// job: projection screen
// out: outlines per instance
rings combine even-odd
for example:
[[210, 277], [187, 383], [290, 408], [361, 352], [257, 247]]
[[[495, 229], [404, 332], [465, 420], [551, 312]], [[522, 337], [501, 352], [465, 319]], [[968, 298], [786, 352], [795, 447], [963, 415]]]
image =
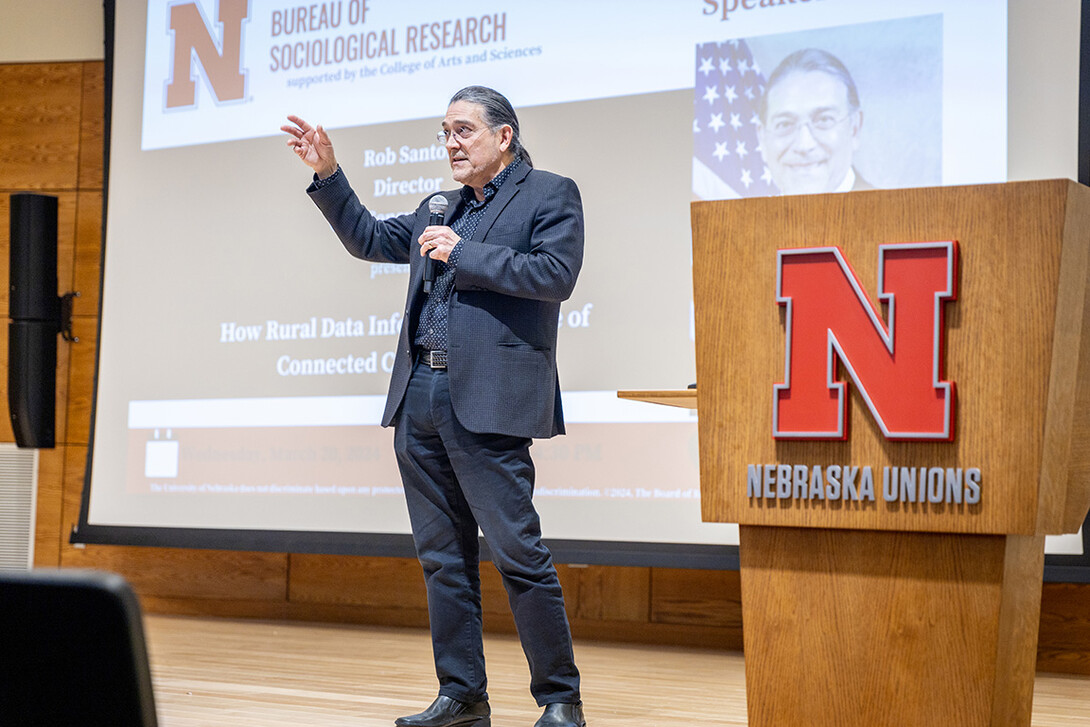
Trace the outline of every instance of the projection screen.
[[[863, 121], [851, 160], [854, 179], [882, 189], [1077, 176], [1079, 3], [987, 0], [734, 0], [550, 2], [346, 0], [306, 4], [260, 0], [115, 0], [109, 36], [109, 135], [103, 282], [92, 445], [77, 542], [110, 542], [301, 551], [412, 554], [391, 432], [378, 426], [405, 304], [407, 266], [363, 263], [347, 255], [305, 193], [311, 174], [287, 148], [278, 126], [292, 113], [329, 130], [345, 173], [364, 203], [380, 217], [412, 212], [431, 192], [455, 186], [436, 132], [452, 92], [468, 84], [492, 85], [512, 99], [536, 166], [576, 179], [586, 210], [586, 258], [575, 293], [561, 308], [558, 355], [568, 435], [533, 444], [538, 473], [535, 495], [546, 537], [562, 561], [709, 565], [730, 562], [736, 527], [700, 522], [695, 413], [617, 399], [619, 389], [685, 388], [695, 376], [689, 202], [790, 192], [766, 162], [754, 130], [764, 83], [782, 59], [801, 48], [820, 48], [841, 60], [857, 88]], [[1049, 544], [1082, 554], [1079, 536]]]

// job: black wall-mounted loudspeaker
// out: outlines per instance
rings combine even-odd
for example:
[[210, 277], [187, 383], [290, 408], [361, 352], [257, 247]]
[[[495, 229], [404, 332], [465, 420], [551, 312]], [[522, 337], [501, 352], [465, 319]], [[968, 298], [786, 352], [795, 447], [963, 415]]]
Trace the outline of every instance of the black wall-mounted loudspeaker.
[[18, 193], [10, 195], [10, 279], [8, 357], [8, 398], [10, 417], [17, 445], [21, 447], [50, 448], [55, 446], [55, 394], [57, 335], [61, 330], [61, 300], [58, 296], [57, 259], [58, 206], [56, 197], [29, 193]]

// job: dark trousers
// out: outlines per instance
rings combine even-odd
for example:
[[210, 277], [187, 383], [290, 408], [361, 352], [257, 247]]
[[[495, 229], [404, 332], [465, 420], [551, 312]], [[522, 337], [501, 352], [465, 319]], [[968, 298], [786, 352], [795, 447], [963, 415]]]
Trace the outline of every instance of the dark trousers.
[[539, 519], [531, 500], [535, 472], [529, 453], [531, 439], [469, 432], [458, 421], [451, 405], [447, 372], [418, 363], [414, 368], [395, 428], [395, 450], [403, 481], [416, 549], [425, 574], [434, 658], [441, 694], [463, 702], [487, 698], [480, 595], [478, 527], [486, 540], [507, 591], [518, 634], [530, 668], [530, 690], [538, 704], [579, 701], [579, 681], [561, 589], [549, 550], [541, 543]]

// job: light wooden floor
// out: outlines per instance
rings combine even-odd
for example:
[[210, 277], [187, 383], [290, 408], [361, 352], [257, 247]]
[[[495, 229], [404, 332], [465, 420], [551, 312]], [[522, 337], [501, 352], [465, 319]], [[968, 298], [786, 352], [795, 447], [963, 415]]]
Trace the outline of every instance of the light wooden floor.
[[[417, 711], [431, 701], [436, 691], [428, 636], [425, 631], [369, 627], [148, 616], [145, 625], [161, 727], [309, 727], [391, 727], [394, 717]], [[575, 654], [583, 676], [583, 692], [589, 727], [729, 726], [746, 724], [743, 662], [740, 653], [578, 641]], [[494, 727], [531, 727], [540, 713], [527, 692], [528, 671], [518, 642], [512, 637], [492, 636], [485, 639]], [[1090, 727], [1090, 677], [1038, 674], [1032, 722], [1035, 727]]]

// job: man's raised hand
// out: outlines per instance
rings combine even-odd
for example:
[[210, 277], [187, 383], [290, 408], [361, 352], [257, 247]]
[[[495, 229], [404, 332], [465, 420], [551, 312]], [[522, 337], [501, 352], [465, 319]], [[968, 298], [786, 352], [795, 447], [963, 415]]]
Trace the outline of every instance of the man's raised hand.
[[333, 174], [338, 169], [332, 143], [322, 126], [311, 127], [305, 120], [290, 114], [287, 119], [292, 123], [280, 127], [289, 137], [287, 144], [305, 164], [313, 169], [319, 178], [325, 178]]

